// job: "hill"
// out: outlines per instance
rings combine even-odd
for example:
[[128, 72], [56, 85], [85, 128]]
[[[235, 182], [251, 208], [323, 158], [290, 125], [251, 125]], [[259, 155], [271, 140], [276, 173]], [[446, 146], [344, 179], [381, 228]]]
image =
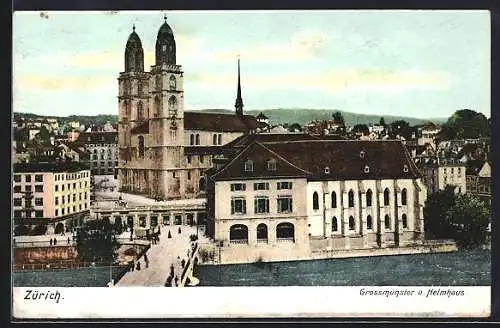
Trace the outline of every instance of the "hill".
[[[245, 110], [245, 114], [256, 116], [261, 112], [265, 114], [273, 124], [296, 123], [303, 125], [315, 120], [323, 120], [332, 118], [332, 114], [338, 111], [342, 113], [346, 126], [352, 126], [359, 124], [379, 123], [381, 116], [377, 115], [361, 114], [331, 109], [289, 109], [279, 108], [277, 109], [255, 110]], [[72, 120], [77, 120], [86, 125], [93, 124], [103, 124], [109, 121], [112, 125], [118, 123], [118, 115], [102, 114], [95, 116], [73, 115], [66, 117], [52, 117], [64, 122]], [[402, 116], [383, 116], [386, 123], [389, 124], [394, 121], [399, 120], [407, 121], [411, 126], [424, 124], [429, 121], [439, 124], [446, 122], [447, 118], [437, 118], [421, 119]], [[202, 109], [203, 112], [225, 113], [228, 114], [234, 113], [234, 110], [220, 109]], [[14, 113], [14, 118], [21, 116], [29, 118], [42, 118], [45, 116], [27, 113]]]

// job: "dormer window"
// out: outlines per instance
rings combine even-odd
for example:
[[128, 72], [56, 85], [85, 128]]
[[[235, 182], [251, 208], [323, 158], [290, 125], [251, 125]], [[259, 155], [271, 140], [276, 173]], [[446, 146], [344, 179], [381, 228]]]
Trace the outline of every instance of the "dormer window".
[[362, 160], [365, 156], [365, 152], [362, 150], [361, 152], [360, 150], [360, 155], [359, 155]]
[[330, 174], [330, 169], [328, 166], [324, 168], [325, 175], [326, 174]]
[[274, 159], [270, 159], [267, 163], [267, 167], [268, 171], [276, 171], [276, 160]]
[[370, 169], [368, 165], [367, 164], [364, 168], [364, 173], [369, 173], [370, 171]]
[[409, 171], [408, 165], [404, 165], [403, 170], [405, 173]]
[[247, 160], [245, 163], [245, 172], [252, 172], [253, 170], [253, 161], [251, 160]]

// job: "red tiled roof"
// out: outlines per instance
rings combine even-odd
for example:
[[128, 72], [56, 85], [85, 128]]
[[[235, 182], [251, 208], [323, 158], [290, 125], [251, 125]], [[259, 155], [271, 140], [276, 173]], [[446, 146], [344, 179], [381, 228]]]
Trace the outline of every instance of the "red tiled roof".
[[[272, 142], [252, 143], [221, 170], [213, 176], [216, 180], [254, 178], [273, 176], [287, 176], [291, 175], [302, 176], [306, 175], [310, 179], [332, 180], [363, 179], [402, 179], [419, 177], [420, 173], [411, 159], [403, 144], [399, 141], [320, 140], [304, 141]], [[267, 161], [274, 157], [277, 161], [277, 170], [273, 172], [267, 171]], [[250, 158], [254, 163], [254, 172], [244, 172], [244, 162]], [[325, 167], [329, 167], [330, 173], [325, 175]], [[364, 172], [365, 166], [369, 166], [369, 173]], [[406, 164], [408, 172], [404, 170]], [[359, 155], [364, 152], [363, 158]]]
[[200, 112], [184, 112], [184, 129], [189, 130], [219, 131], [222, 132], [246, 132], [257, 129], [260, 125], [254, 116], [248, 115], [239, 116], [234, 114], [206, 113]]

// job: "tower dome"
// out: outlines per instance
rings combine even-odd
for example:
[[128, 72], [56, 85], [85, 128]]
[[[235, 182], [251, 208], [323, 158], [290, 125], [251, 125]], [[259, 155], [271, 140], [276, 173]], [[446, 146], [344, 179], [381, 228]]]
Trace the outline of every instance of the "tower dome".
[[158, 32], [156, 43], [156, 65], [160, 65], [164, 63], [168, 65], [176, 65], [176, 46], [174, 37], [173, 32], [171, 28], [167, 23], [167, 19], [165, 15], [164, 20], [165, 20]]
[[125, 72], [144, 72], [144, 57], [142, 43], [138, 35], [135, 31], [135, 24], [133, 27], [133, 32], [129, 36], [126, 46], [125, 53]]

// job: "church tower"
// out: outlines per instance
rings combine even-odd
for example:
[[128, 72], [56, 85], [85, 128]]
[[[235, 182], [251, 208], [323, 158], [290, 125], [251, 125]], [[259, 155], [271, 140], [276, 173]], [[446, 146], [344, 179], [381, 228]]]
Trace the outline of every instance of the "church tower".
[[131, 140], [131, 129], [140, 124], [148, 120], [149, 116], [148, 109], [149, 95], [147, 91], [149, 82], [149, 73], [144, 72], [144, 54], [142, 44], [138, 35], [135, 31], [135, 24], [132, 33], [130, 34], [126, 44], [124, 57], [125, 67], [124, 72], [121, 72], [118, 78], [119, 90], [118, 98], [119, 112], [118, 139], [119, 137], [119, 188], [124, 191], [129, 190], [130, 184], [131, 172], [127, 168], [132, 160], [133, 148]]
[[163, 198], [178, 198], [183, 197], [184, 186], [182, 177], [184, 173], [181, 169], [183, 160], [184, 130], [184, 96], [182, 67], [176, 64], [176, 46], [173, 32], [165, 16], [163, 25], [159, 29], [157, 36], [155, 54], [155, 66], [152, 67], [150, 80], [151, 88], [150, 108], [152, 108], [152, 115], [150, 119], [151, 148], [153, 152], [152, 157], [153, 185], [152, 187], [155, 191], [155, 196]]
[[243, 102], [241, 92], [240, 70], [240, 60], [238, 57], [238, 77], [237, 92], [237, 96], [235, 104], [236, 114], [240, 116], [243, 116]]

